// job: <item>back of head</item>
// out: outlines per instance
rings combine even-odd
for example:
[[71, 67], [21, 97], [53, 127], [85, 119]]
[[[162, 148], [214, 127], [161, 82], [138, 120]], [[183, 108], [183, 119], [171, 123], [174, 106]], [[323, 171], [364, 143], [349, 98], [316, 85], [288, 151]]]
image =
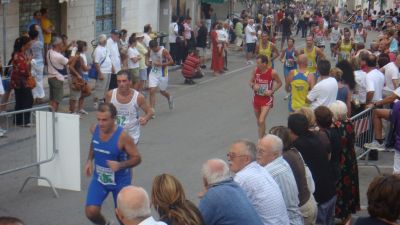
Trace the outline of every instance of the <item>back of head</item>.
[[269, 133], [277, 136], [282, 140], [284, 147], [283, 145], [283, 150], [285, 150], [289, 149], [290, 145], [291, 145], [291, 141], [289, 135], [289, 129], [287, 127], [281, 126], [275, 126], [270, 129]]
[[186, 199], [182, 184], [173, 176], [168, 174], [162, 174], [155, 177], [153, 181], [152, 190], [152, 203], [158, 212], [161, 218], [167, 218], [173, 224], [191, 225], [194, 224], [202, 224], [200, 214], [197, 208], [191, 202]]
[[149, 43], [149, 47], [152, 48], [159, 46], [158, 45], [158, 44], [157, 40], [151, 40]]
[[309, 125], [307, 119], [304, 115], [297, 113], [289, 115], [288, 122], [288, 127], [295, 135], [300, 136], [305, 134], [308, 133], [308, 127]]
[[304, 68], [307, 67], [307, 60], [308, 60], [305, 54], [302, 54], [298, 56], [298, 61], [297, 61], [299, 66], [304, 67]]
[[367, 194], [368, 202], [368, 209], [369, 215], [373, 217], [385, 219], [391, 222], [395, 222], [399, 218], [400, 214], [400, 175], [380, 175], [374, 178], [370, 184], [368, 188]]
[[235, 144], [239, 143], [243, 144], [245, 152], [245, 154], [249, 156], [251, 162], [255, 161], [256, 159], [257, 152], [256, 145], [252, 142], [249, 140], [245, 139], [241, 139], [233, 143]]
[[328, 107], [324, 106], [318, 106], [314, 111], [315, 116], [317, 125], [321, 128], [327, 129], [331, 126], [332, 122], [333, 115], [331, 111]]
[[208, 185], [212, 185], [230, 179], [229, 168], [226, 162], [223, 160], [215, 158], [216, 159], [211, 159], [204, 163], [202, 167], [202, 175], [205, 180], [206, 180]]
[[332, 112], [333, 120], [334, 121], [342, 121], [346, 119], [347, 117], [347, 107], [345, 103], [339, 100], [336, 100], [336, 101], [330, 104], [329, 107], [330, 111]]
[[24, 223], [19, 219], [15, 217], [1, 216], [0, 219], [0, 225], [24, 225]]
[[149, 198], [147, 193], [144, 189], [140, 187], [130, 186], [125, 186], [119, 193], [117, 199], [117, 206], [119, 218], [122, 220], [124, 218], [129, 221], [136, 220], [143, 220], [149, 217], [151, 213], [150, 207], [150, 203]]
[[376, 67], [377, 59], [377, 57], [375, 55], [371, 54], [370, 53], [366, 59], [366, 65], [371, 68]]
[[348, 85], [351, 90], [352, 90], [355, 88], [356, 84], [354, 72], [354, 66], [347, 60], [342, 60], [336, 64], [336, 67], [340, 69], [342, 73], [341, 78], [342, 81]]
[[315, 116], [313, 110], [309, 107], [302, 107], [295, 112], [303, 115], [307, 118], [305, 119], [307, 119], [309, 128], [314, 127], [315, 125]]
[[377, 61], [379, 68], [381, 68], [390, 62], [390, 58], [388, 54], [384, 53], [383, 53], [381, 54], [380, 54]]
[[322, 59], [321, 61], [320, 59], [317, 65], [318, 72], [319, 72], [321, 76], [328, 76], [331, 68], [331, 65], [329, 61], [327, 60]]

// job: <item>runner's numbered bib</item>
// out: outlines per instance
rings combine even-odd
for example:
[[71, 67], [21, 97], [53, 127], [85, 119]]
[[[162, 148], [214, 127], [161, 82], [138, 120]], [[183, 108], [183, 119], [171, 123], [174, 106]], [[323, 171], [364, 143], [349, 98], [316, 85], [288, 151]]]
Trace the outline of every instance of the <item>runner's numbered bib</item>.
[[307, 67], [309, 68], [313, 68], [314, 67], [314, 63], [313, 60], [308, 60], [307, 63]]
[[260, 84], [260, 86], [257, 92], [257, 95], [262, 96], [266, 95], [265, 94], [265, 92], [267, 89], [266, 85], [264, 85]]
[[168, 75], [168, 70], [161, 67], [152, 67], [151, 71], [149, 72], [153, 75], [159, 77], [167, 77]]
[[345, 52], [340, 52], [340, 59], [343, 60], [347, 60], [349, 57], [350, 56], [349, 53]]
[[294, 67], [295, 61], [294, 59], [289, 59], [285, 61], [285, 66], [288, 67]]
[[115, 174], [110, 168], [102, 167], [98, 165], [96, 165], [96, 172], [98, 175], [98, 182], [99, 182], [104, 185], [116, 185], [115, 180]]

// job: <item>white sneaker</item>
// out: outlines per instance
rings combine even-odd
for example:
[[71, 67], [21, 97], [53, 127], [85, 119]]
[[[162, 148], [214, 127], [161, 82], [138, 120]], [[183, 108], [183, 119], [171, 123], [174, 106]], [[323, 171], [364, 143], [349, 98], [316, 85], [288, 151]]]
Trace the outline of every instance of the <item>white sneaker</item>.
[[287, 100], [289, 98], [290, 94], [288, 93], [284, 98], [284, 100]]
[[156, 118], [156, 112], [154, 108], [152, 108], [153, 114], [151, 118], [154, 119]]
[[82, 109], [78, 112], [81, 114], [87, 115], [89, 113], [83, 109]]
[[368, 149], [372, 149], [380, 151], [384, 151], [386, 148], [384, 143], [380, 144], [379, 143], [378, 141], [374, 140], [373, 142], [364, 144], [364, 147]]
[[171, 110], [173, 110], [175, 106], [174, 103], [174, 99], [171, 95], [168, 100], [169, 108]]
[[94, 102], [94, 104], [93, 105], [95, 110], [98, 110], [99, 103], [98, 102]]

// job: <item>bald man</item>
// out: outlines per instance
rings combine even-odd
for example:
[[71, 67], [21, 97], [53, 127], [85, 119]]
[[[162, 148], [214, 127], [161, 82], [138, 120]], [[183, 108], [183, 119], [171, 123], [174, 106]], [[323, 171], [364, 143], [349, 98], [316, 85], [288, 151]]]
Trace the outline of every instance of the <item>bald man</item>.
[[167, 225], [163, 222], [157, 222], [151, 215], [150, 203], [149, 198], [147, 192], [143, 188], [134, 186], [125, 186], [119, 193], [117, 199], [118, 206], [115, 210], [118, 218], [124, 225]]
[[276, 135], [268, 134], [260, 140], [257, 146], [257, 162], [268, 171], [278, 185], [282, 193], [285, 203], [287, 211], [289, 218], [290, 224], [294, 224], [299, 225], [304, 224], [303, 216], [300, 211], [299, 204], [298, 190], [297, 186], [296, 181], [291, 168], [282, 156], [283, 147], [283, 143], [281, 139]]
[[302, 107], [307, 106], [306, 100], [308, 92], [312, 89], [315, 83], [315, 79], [314, 75], [307, 70], [307, 56], [304, 54], [300, 54], [297, 59], [298, 69], [291, 70], [286, 78], [285, 87], [286, 91], [290, 93], [288, 108], [289, 106], [289, 112], [294, 112]]
[[202, 173], [205, 191], [201, 196], [199, 207], [201, 213], [204, 220], [204, 224], [211, 225], [217, 225], [221, 224], [230, 225], [241, 225], [245, 224], [258, 225], [263, 225], [261, 219], [251, 204], [244, 191], [232, 179], [229, 173], [229, 169], [227, 163], [220, 159], [212, 159], [203, 164]]

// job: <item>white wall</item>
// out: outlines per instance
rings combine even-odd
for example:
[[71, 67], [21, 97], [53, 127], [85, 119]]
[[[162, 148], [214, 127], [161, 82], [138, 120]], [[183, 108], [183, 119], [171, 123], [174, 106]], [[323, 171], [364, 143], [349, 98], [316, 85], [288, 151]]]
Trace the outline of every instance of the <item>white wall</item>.
[[15, 39], [19, 36], [19, 2], [17, 1], [11, 1], [11, 3], [6, 5], [6, 55], [6, 59], [3, 59], [4, 46], [3, 45], [3, 7], [4, 6], [0, 5], [0, 46], [1, 57], [3, 61], [3, 64], [6, 64], [10, 58], [12, 52]]
[[88, 45], [90, 45], [90, 41], [95, 38], [95, 0], [87, 0], [83, 1], [73, 1], [67, 4], [67, 35], [70, 40], [83, 40], [88, 42]]

